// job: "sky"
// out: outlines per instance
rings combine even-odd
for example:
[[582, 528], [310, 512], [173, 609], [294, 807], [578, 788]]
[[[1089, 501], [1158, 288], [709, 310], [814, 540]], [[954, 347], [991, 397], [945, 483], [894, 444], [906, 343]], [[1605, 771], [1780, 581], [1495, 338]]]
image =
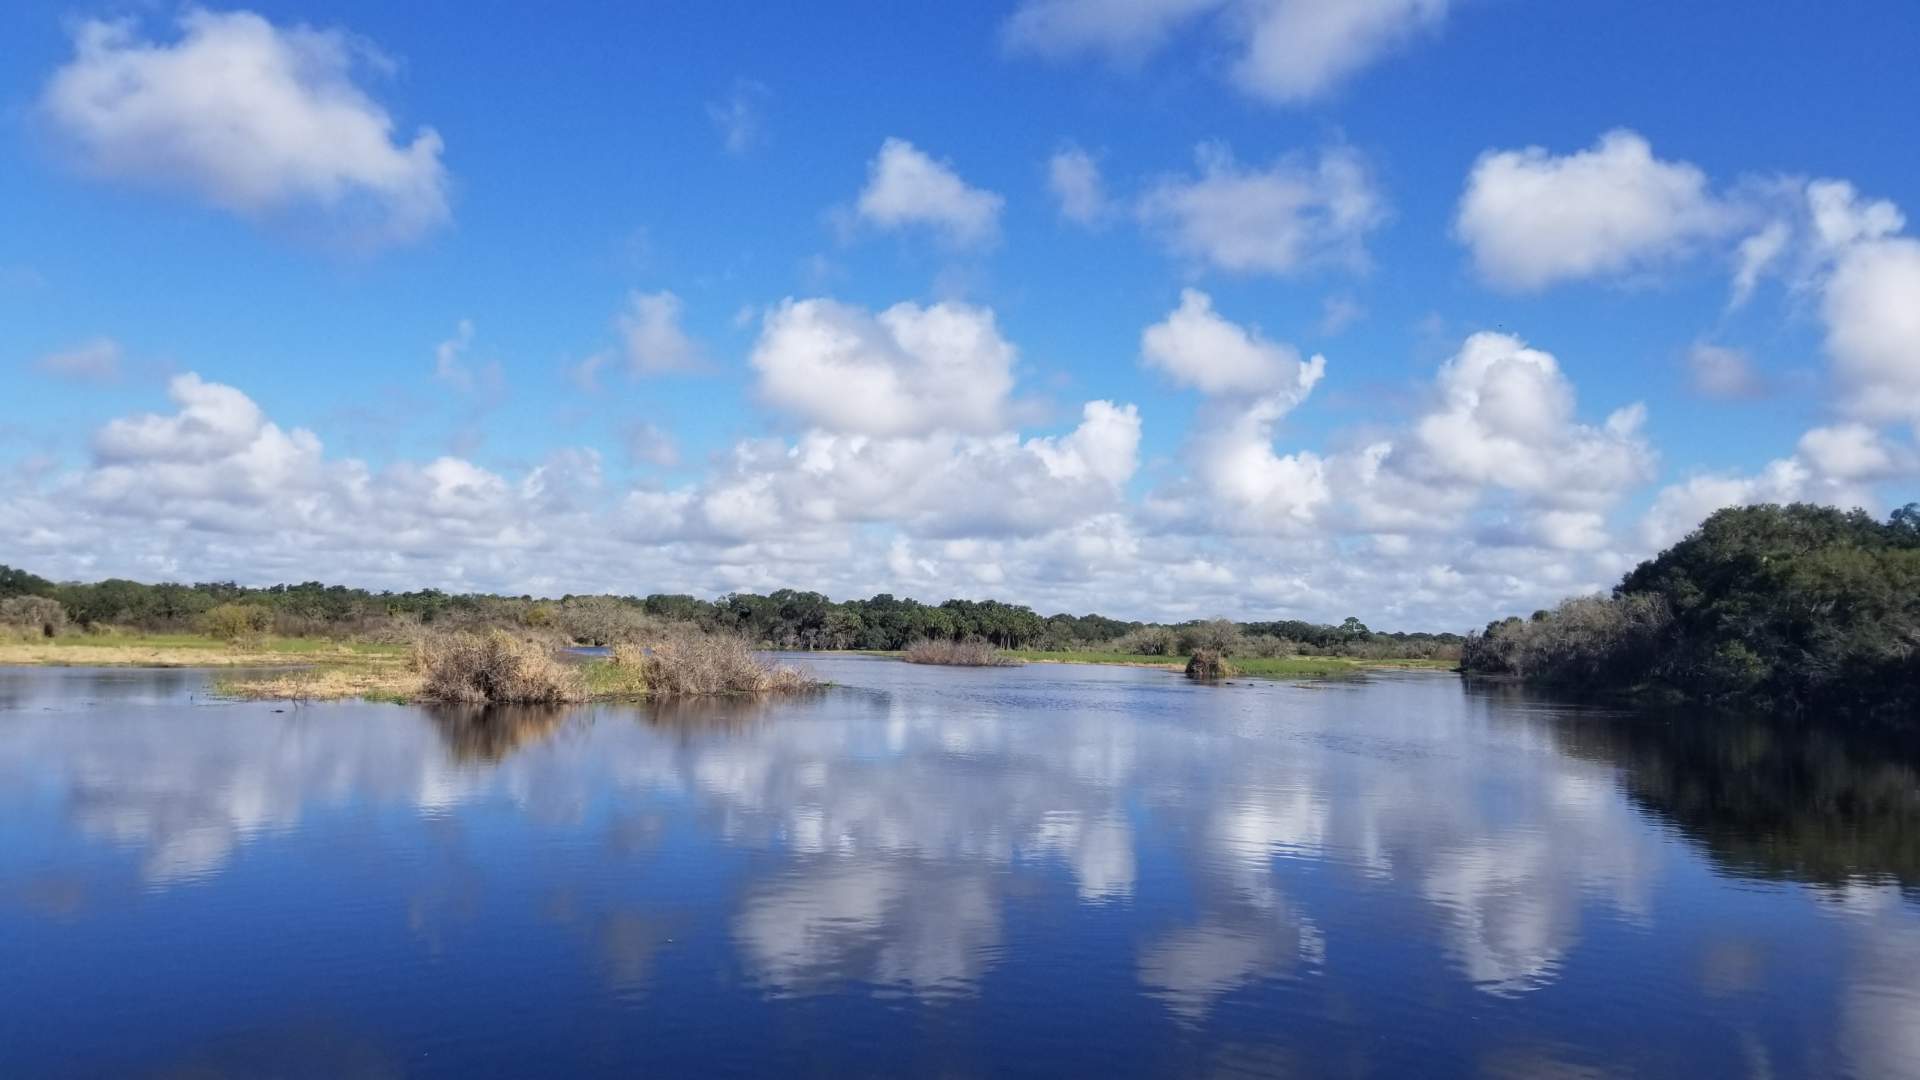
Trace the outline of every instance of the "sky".
[[1846, 0], [1681, 5], [1635, 0], [1008, 0], [958, 4], [745, 4], [264, 3], [247, 8], [16, 0], [0, 20], [0, 562], [61, 580], [295, 581], [534, 594], [818, 590], [833, 596], [969, 597], [1135, 619], [1359, 617], [1377, 629], [1456, 630], [1599, 590], [1727, 505], [1801, 500], [1882, 513], [1920, 497], [1920, 164], [1920, 5]]

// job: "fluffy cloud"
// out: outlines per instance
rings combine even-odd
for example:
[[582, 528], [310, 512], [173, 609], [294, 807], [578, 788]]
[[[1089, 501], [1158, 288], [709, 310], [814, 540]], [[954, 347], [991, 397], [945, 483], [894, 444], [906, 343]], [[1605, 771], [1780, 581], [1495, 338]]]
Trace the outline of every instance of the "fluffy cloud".
[[1877, 508], [1876, 483], [1915, 476], [1920, 470], [1920, 460], [1911, 449], [1892, 441], [1873, 428], [1855, 422], [1811, 429], [1800, 438], [1793, 455], [1772, 461], [1751, 476], [1732, 474], [1702, 474], [1662, 488], [1640, 523], [1642, 544], [1656, 550], [1681, 539], [1709, 514], [1727, 507], [1768, 503], [1810, 502], [1846, 508]]
[[[1323, 462], [1312, 453], [1278, 456], [1272, 446], [1277, 423], [1309, 394], [1325, 372], [1324, 357], [1304, 362], [1292, 347], [1272, 342], [1217, 315], [1204, 292], [1185, 290], [1180, 307], [1142, 333], [1141, 361], [1212, 398], [1202, 409], [1185, 453], [1212, 525], [1246, 533], [1291, 532], [1309, 524], [1330, 497]], [[1191, 496], [1181, 499], [1177, 488], [1167, 496], [1191, 504]]]
[[1053, 57], [1099, 52], [1125, 63], [1137, 62], [1163, 45], [1182, 25], [1217, 12], [1216, 27], [1242, 51], [1232, 69], [1233, 79], [1247, 94], [1278, 104], [1297, 104], [1324, 95], [1373, 62], [1419, 35], [1437, 28], [1447, 15], [1448, 0], [1025, 0], [1005, 27], [1005, 40], [1012, 50]]
[[1737, 223], [1734, 212], [1709, 191], [1706, 176], [1690, 164], [1659, 161], [1642, 136], [1620, 129], [1603, 136], [1594, 148], [1557, 158], [1541, 147], [1485, 153], [1474, 166], [1458, 211], [1456, 233], [1470, 250], [1480, 272], [1493, 284], [1516, 291], [1537, 290], [1559, 282], [1627, 271], [1669, 258], [1699, 239], [1722, 235]]
[[1457, 355], [1443, 365], [1435, 381], [1440, 401], [1415, 424], [1406, 465], [1413, 474], [1436, 482], [1496, 487], [1528, 496], [1557, 508], [1592, 511], [1606, 507], [1627, 490], [1651, 479], [1653, 456], [1639, 434], [1645, 411], [1638, 404], [1615, 412], [1599, 429], [1574, 421], [1574, 390], [1552, 355], [1528, 347], [1511, 335], [1483, 332], [1471, 336]]
[[[1206, 395], [1182, 452], [1187, 474], [1153, 492], [1146, 509], [1176, 530], [1262, 541], [1284, 538], [1319, 546], [1356, 533], [1371, 535], [1380, 554], [1392, 559], [1464, 534], [1500, 547], [1530, 547], [1543, 552], [1601, 551], [1613, 543], [1606, 515], [1625, 494], [1652, 479], [1655, 457], [1639, 432], [1645, 413], [1639, 405], [1620, 410], [1596, 428], [1577, 420], [1574, 389], [1553, 357], [1505, 334], [1477, 333], [1438, 372], [1427, 406], [1404, 427], [1332, 453], [1278, 453], [1273, 444], [1280, 422], [1304, 401], [1326, 372], [1322, 356], [1303, 362], [1296, 351], [1221, 318], [1205, 295], [1189, 289], [1177, 310], [1142, 334], [1142, 361]], [[1325, 550], [1299, 549], [1294, 559], [1326, 558]]]
[[1176, 381], [1210, 395], [1233, 393], [1262, 394], [1293, 386], [1310, 387], [1324, 364], [1317, 356], [1311, 377], [1294, 348], [1270, 341], [1256, 331], [1248, 331], [1215, 313], [1210, 296], [1195, 289], [1183, 290], [1180, 308], [1142, 333], [1141, 356], [1146, 363], [1165, 372]]
[[967, 185], [948, 164], [935, 160], [903, 139], [888, 138], [869, 167], [868, 183], [859, 196], [855, 209], [861, 219], [888, 230], [922, 225], [938, 231], [954, 246], [965, 247], [986, 243], [997, 237], [999, 216], [1004, 202], [1002, 196]]
[[1827, 326], [1827, 343], [1842, 395], [1842, 407], [1855, 417], [1874, 422], [1904, 422], [1920, 428], [1920, 241], [1898, 234], [1905, 222], [1898, 209], [1888, 202], [1863, 202], [1849, 185], [1828, 181], [1808, 185], [1809, 206], [1820, 242], [1834, 254], [1832, 268], [1823, 285], [1822, 313]]
[[84, 168], [105, 178], [184, 189], [217, 206], [251, 218], [309, 222], [356, 243], [406, 240], [443, 221], [448, 214], [441, 139], [432, 129], [423, 129], [406, 145], [393, 141], [394, 121], [350, 78], [355, 49], [345, 34], [301, 28], [280, 29], [251, 12], [218, 13], [190, 8], [180, 19], [181, 40], [168, 45], [141, 40], [130, 22], [87, 21], [77, 31], [75, 59], [52, 76], [41, 101], [43, 112], [72, 144]]
[[1324, 151], [1314, 166], [1283, 159], [1263, 170], [1239, 165], [1227, 147], [1210, 143], [1197, 149], [1200, 177], [1165, 180], [1142, 199], [1138, 211], [1144, 223], [1161, 233], [1173, 252], [1230, 272], [1287, 274], [1322, 264], [1365, 265], [1364, 236], [1386, 218], [1385, 206], [1359, 153], [1342, 147]]
[[1006, 428], [1006, 402], [1013, 385], [1014, 348], [999, 335], [990, 311], [951, 301], [924, 308], [905, 302], [876, 315], [829, 300], [785, 301], [769, 313], [749, 363], [760, 375], [760, 394], [771, 405], [811, 425], [846, 434], [876, 436], [924, 434], [939, 430], [982, 435]]
[[1086, 227], [1094, 227], [1103, 222], [1113, 209], [1106, 193], [1098, 164], [1092, 156], [1076, 145], [1055, 153], [1049, 161], [1049, 188], [1058, 202], [1062, 217]]

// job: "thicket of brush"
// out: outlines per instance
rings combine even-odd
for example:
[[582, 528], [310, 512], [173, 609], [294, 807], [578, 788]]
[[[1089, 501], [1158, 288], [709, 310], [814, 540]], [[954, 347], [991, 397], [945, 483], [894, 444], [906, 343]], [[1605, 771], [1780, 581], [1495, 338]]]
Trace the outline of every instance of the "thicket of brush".
[[1805, 505], [1766, 505], [1720, 510], [1687, 538], [1628, 574], [1610, 597], [1576, 598], [1526, 620], [1508, 619], [1468, 638], [1463, 666], [1471, 671], [1584, 689], [1650, 691], [1696, 701], [1733, 703], [1792, 710], [1867, 711], [1913, 720], [1920, 707], [1920, 507], [1908, 506], [1881, 523], [1865, 513]]
[[1185, 669], [1186, 676], [1195, 680], [1208, 681], [1231, 676], [1236, 673], [1223, 654], [1215, 649], [1202, 647], [1195, 650], [1189, 659]]
[[768, 661], [737, 636], [686, 631], [657, 635], [646, 647], [632, 642], [618, 642], [604, 661], [565, 655], [560, 639], [540, 634], [516, 635], [497, 629], [481, 635], [463, 632], [424, 634], [413, 645], [412, 664], [424, 680], [421, 697], [434, 702], [472, 704], [560, 704], [597, 698], [639, 696], [663, 697], [796, 692], [819, 685], [810, 674], [794, 666]]
[[558, 704], [584, 700], [591, 695], [577, 667], [560, 660], [550, 642], [520, 638], [496, 629], [484, 635], [461, 632], [423, 636], [414, 643], [411, 659], [415, 669], [423, 678], [422, 696], [429, 701], [468, 704]]
[[57, 637], [69, 624], [64, 606], [53, 600], [37, 596], [17, 596], [0, 599], [0, 625], [10, 637], [32, 639], [43, 639]]
[[952, 666], [1010, 666], [1021, 662], [1014, 658], [1005, 656], [988, 641], [977, 637], [962, 640], [942, 639], [921, 639], [910, 643], [903, 653], [903, 658], [909, 663]]
[[726, 634], [681, 633], [660, 638], [645, 650], [628, 644], [616, 647], [613, 664], [637, 670], [649, 694], [656, 696], [689, 696], [799, 692], [819, 685], [810, 674], [796, 666], [771, 662], [760, 655], [742, 638]]

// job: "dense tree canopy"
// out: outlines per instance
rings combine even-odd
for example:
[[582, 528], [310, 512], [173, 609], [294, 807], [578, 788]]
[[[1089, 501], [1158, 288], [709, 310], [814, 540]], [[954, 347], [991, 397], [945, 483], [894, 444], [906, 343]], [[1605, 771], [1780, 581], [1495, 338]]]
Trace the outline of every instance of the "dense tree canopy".
[[1630, 572], [1609, 599], [1572, 600], [1555, 611], [1490, 625], [1467, 649], [1468, 669], [1605, 689], [1659, 689], [1697, 700], [1747, 702], [1789, 708], [1835, 708], [1911, 713], [1920, 701], [1920, 507], [1906, 506], [1882, 523], [1866, 513], [1799, 504], [1731, 508], [1717, 512], [1681, 542]]

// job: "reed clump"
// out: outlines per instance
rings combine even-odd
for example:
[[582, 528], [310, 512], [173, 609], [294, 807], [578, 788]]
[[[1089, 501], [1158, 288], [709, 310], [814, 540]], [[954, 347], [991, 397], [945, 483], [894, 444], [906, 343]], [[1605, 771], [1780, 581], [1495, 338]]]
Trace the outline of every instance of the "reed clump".
[[577, 669], [557, 659], [552, 646], [495, 630], [483, 636], [465, 633], [428, 636], [416, 640], [412, 653], [412, 666], [422, 677], [421, 696], [430, 701], [473, 704], [556, 704], [585, 700], [591, 695]]
[[616, 646], [611, 659], [612, 665], [637, 667], [648, 694], [656, 697], [734, 694], [790, 693], [813, 689], [821, 685], [810, 673], [793, 665], [771, 663], [756, 653], [745, 639], [722, 633], [698, 633], [662, 636], [644, 651], [632, 645]]
[[1207, 681], [1231, 676], [1236, 673], [1219, 650], [1207, 648], [1199, 648], [1192, 653], [1185, 670], [1186, 676], [1195, 680]]
[[1020, 662], [1000, 653], [986, 640], [979, 638], [959, 639], [919, 639], [907, 645], [903, 658], [910, 663], [953, 666], [1011, 666]]

